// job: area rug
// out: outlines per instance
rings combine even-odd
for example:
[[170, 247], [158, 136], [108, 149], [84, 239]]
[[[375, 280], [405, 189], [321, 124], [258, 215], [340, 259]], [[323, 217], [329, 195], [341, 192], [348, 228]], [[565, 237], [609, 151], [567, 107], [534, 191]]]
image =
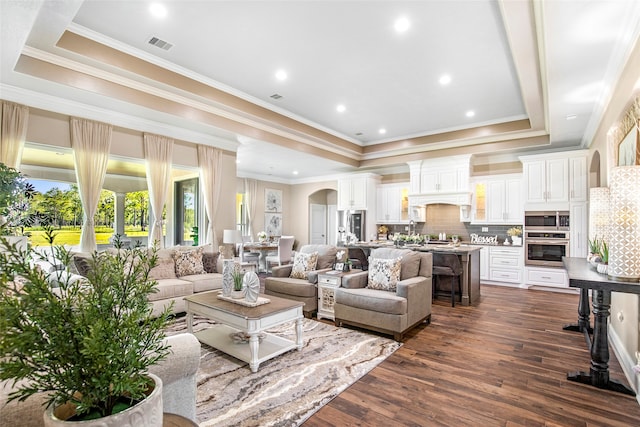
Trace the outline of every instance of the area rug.
[[[261, 364], [257, 373], [252, 373], [247, 363], [238, 360], [206, 345], [202, 345], [200, 367], [198, 372], [197, 417], [201, 427], [216, 426], [298, 426], [342, 391], [359, 379], [399, 348], [401, 344], [390, 339], [304, 318], [303, 325], [304, 346], [301, 351], [293, 350]], [[269, 331], [295, 341], [295, 323], [289, 322]], [[187, 331], [186, 320], [183, 316], [175, 320], [168, 330], [168, 335]], [[213, 325], [206, 318], [194, 317], [194, 332]]]

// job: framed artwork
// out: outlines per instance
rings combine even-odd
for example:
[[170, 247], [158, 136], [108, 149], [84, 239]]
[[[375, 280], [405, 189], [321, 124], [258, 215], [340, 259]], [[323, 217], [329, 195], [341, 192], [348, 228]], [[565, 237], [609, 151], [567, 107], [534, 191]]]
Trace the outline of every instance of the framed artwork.
[[627, 166], [640, 165], [640, 143], [638, 135], [638, 125], [632, 127], [628, 133], [618, 146], [618, 166]]
[[265, 218], [264, 225], [266, 233], [270, 236], [282, 236], [282, 213], [265, 213]]
[[275, 212], [277, 213], [282, 212], [282, 190], [280, 190], [265, 188], [265, 212]]

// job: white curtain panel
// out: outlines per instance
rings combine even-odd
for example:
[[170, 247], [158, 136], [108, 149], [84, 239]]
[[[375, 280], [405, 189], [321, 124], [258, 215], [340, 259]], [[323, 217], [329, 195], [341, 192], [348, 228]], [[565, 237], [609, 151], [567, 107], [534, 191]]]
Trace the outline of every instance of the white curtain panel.
[[80, 252], [94, 252], [97, 248], [95, 235], [94, 218], [105, 177], [108, 163], [112, 136], [112, 126], [104, 123], [75, 118], [71, 118], [70, 122], [71, 128], [71, 145], [73, 150], [76, 176], [81, 201], [84, 213], [84, 221], [81, 233]]
[[171, 169], [174, 140], [167, 137], [144, 133], [144, 148], [146, 163], [146, 174], [150, 203], [154, 219], [150, 227], [148, 243], [149, 247], [164, 248], [164, 240], [162, 234], [163, 223], [162, 214], [171, 181]]
[[206, 244], [212, 244], [215, 249], [219, 244], [215, 229], [215, 220], [220, 194], [222, 171], [222, 151], [208, 146], [198, 145], [198, 160], [200, 171], [200, 180], [206, 213], [208, 220], [208, 226], [206, 234]]
[[254, 231], [253, 227], [256, 216], [257, 197], [258, 185], [257, 180], [253, 179], [245, 179], [245, 194], [248, 200], [247, 203], [247, 213], [249, 221], [248, 230], [253, 242]]
[[2, 101], [1, 117], [0, 138], [0, 161], [9, 167], [19, 169], [28, 126], [29, 111], [28, 107], [10, 102]]

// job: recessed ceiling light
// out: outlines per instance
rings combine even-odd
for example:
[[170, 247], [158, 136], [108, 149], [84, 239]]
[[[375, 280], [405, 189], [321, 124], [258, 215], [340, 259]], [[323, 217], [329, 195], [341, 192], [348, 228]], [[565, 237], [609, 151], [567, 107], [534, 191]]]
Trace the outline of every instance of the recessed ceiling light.
[[336, 108], [337, 111], [341, 113], [346, 111], [346, 109], [345, 105], [341, 104], [339, 104]]
[[166, 17], [167, 13], [167, 10], [165, 6], [159, 3], [153, 3], [149, 6], [149, 10], [152, 15], [157, 18], [162, 18]]
[[296, 170], [294, 170], [293, 173], [293, 175], [298, 175], [298, 171]]
[[445, 74], [440, 77], [439, 82], [442, 85], [446, 85], [450, 83], [452, 79], [451, 80], [451, 76]]
[[409, 20], [405, 17], [400, 17], [395, 21], [394, 26], [395, 30], [399, 33], [401, 33], [405, 32], [409, 29], [410, 25], [410, 24]]
[[275, 77], [278, 79], [276, 80], [282, 81], [286, 80], [288, 76], [286, 71], [281, 69], [276, 72]]
[[380, 134], [386, 134], [386, 129], [384, 128], [380, 128], [379, 131]]
[[569, 114], [565, 116], [566, 120], [573, 120], [577, 118], [577, 115], [575, 114]]
[[467, 111], [465, 115], [470, 118], [470, 117], [474, 117], [475, 116], [475, 112], [472, 110], [468, 111]]

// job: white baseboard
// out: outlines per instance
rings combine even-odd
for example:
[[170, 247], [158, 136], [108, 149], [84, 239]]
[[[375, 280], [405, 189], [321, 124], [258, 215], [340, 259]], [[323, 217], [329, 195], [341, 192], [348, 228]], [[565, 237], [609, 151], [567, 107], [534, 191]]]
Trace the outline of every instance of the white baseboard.
[[640, 393], [637, 392], [640, 390], [640, 374], [636, 374], [633, 369], [633, 366], [637, 365], [640, 361], [636, 360], [635, 356], [628, 353], [624, 347], [622, 342], [612, 326], [609, 325], [608, 330], [609, 342], [625, 374], [626, 378], [630, 385], [636, 392], [636, 400], [640, 405]]

